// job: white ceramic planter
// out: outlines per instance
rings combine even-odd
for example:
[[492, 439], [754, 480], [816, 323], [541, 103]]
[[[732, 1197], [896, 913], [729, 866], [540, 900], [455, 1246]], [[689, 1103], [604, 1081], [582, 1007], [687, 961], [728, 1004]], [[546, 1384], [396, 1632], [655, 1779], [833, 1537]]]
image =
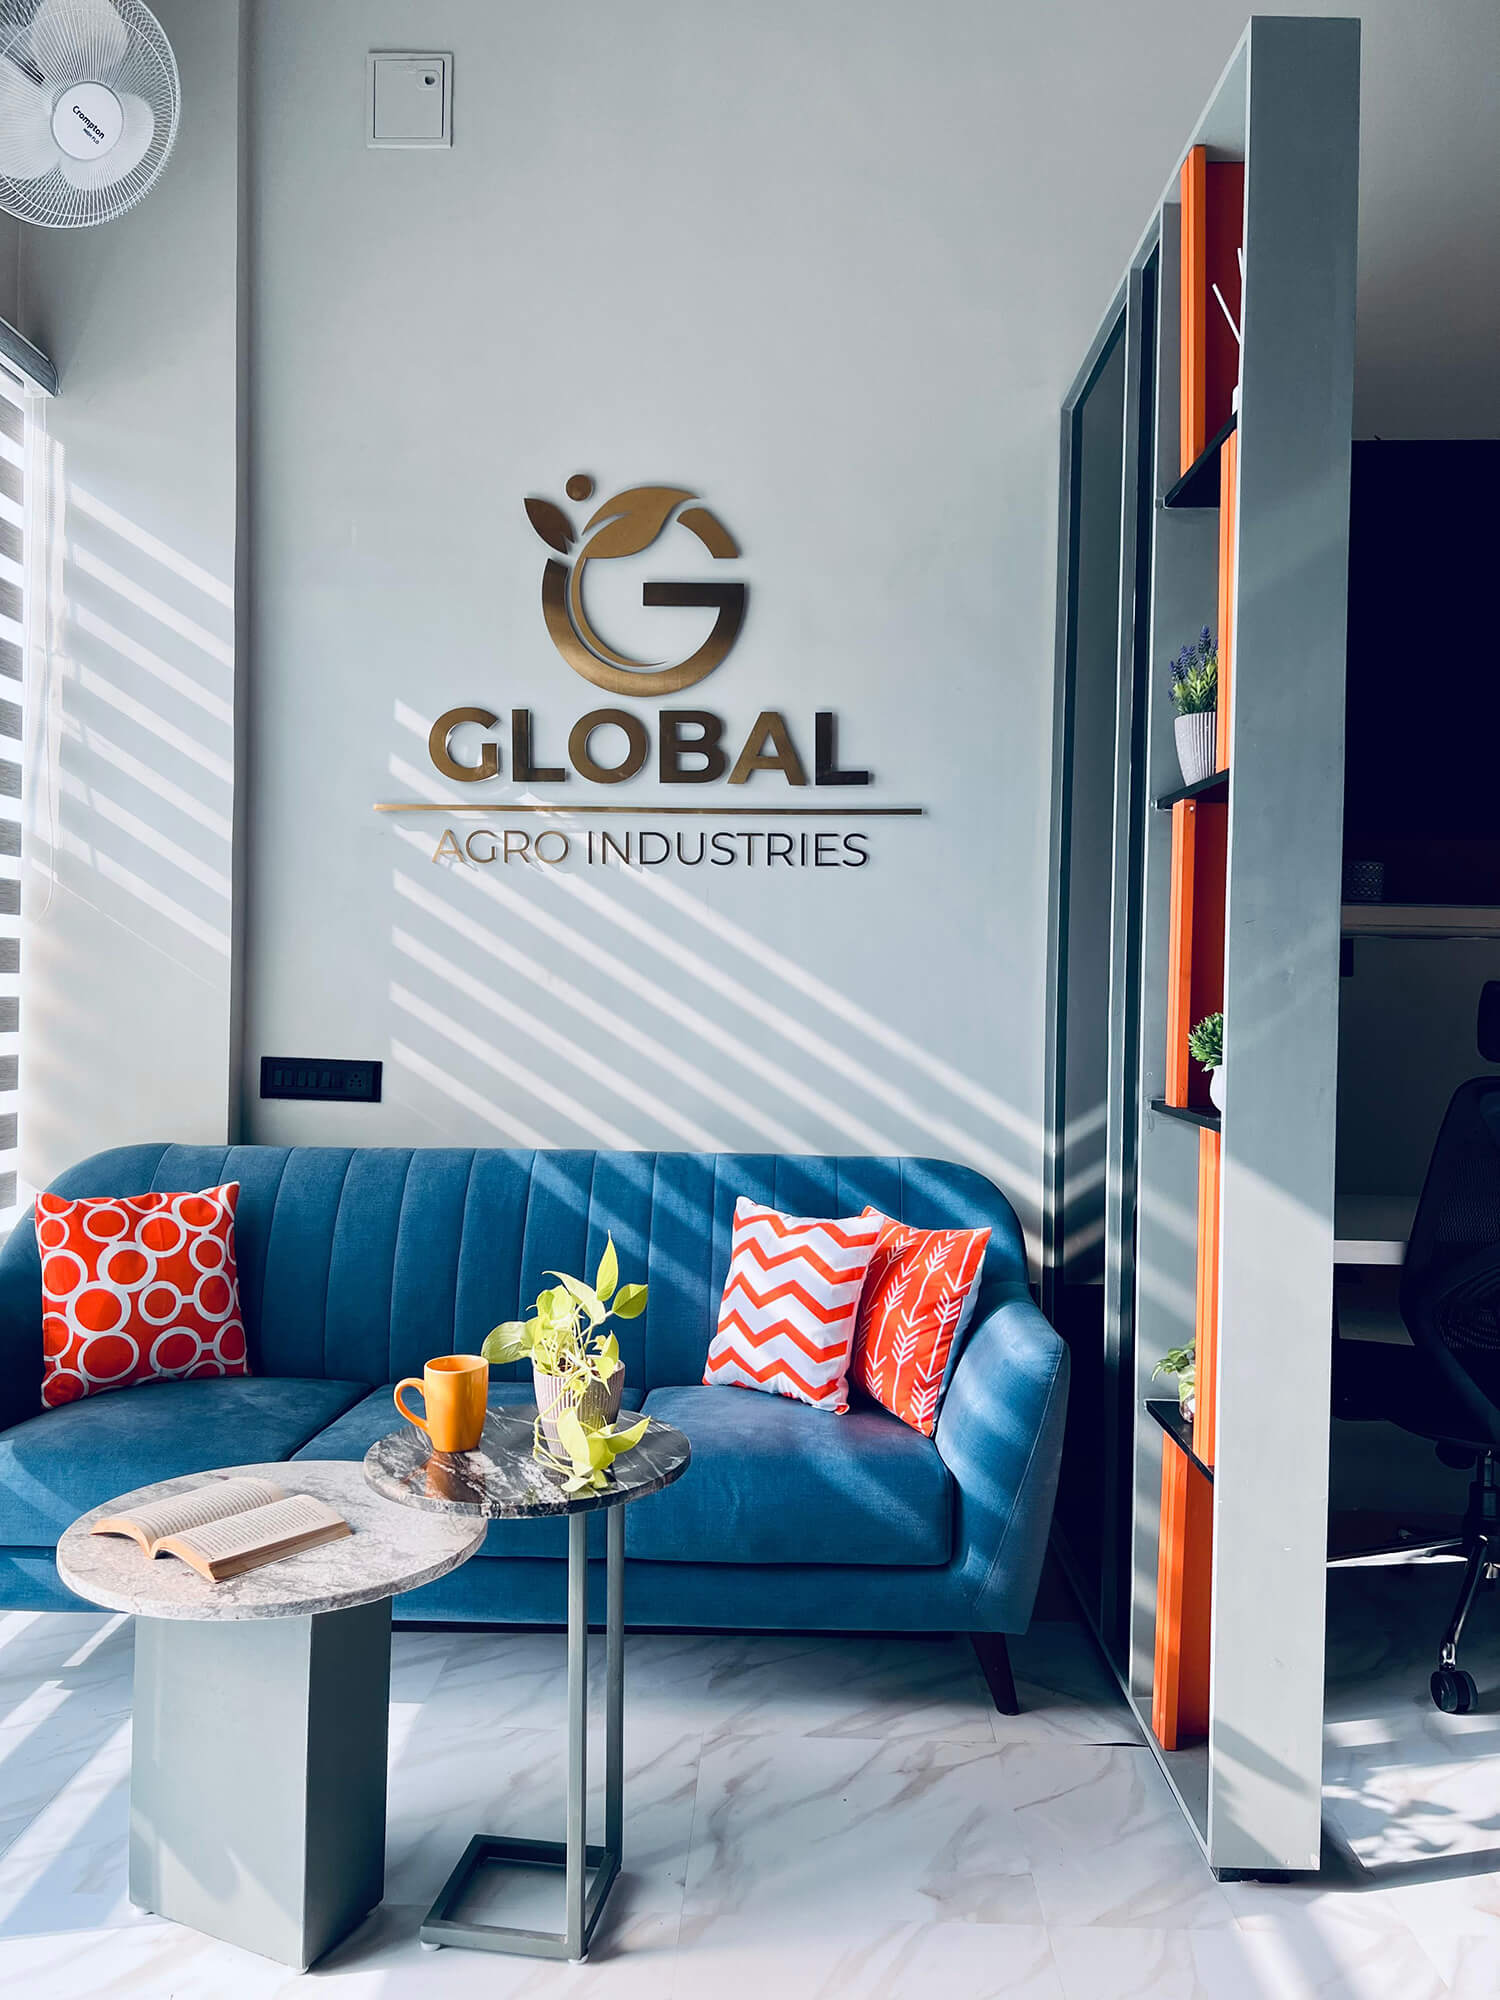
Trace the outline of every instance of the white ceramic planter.
[[608, 1382], [590, 1382], [580, 1397], [563, 1378], [540, 1372], [533, 1361], [534, 1396], [541, 1417], [544, 1440], [552, 1451], [562, 1453], [556, 1427], [556, 1417], [559, 1410], [570, 1407], [575, 1409], [586, 1428], [599, 1428], [613, 1423], [619, 1415], [624, 1383], [624, 1366], [621, 1362]]
[[1224, 1090], [1224, 1069], [1221, 1063], [1209, 1072], [1209, 1093], [1212, 1104], [1222, 1115], [1224, 1108], [1223, 1096]]
[[1191, 785], [1214, 774], [1217, 760], [1217, 720], [1216, 709], [1177, 717], [1174, 721], [1175, 742], [1184, 784]]

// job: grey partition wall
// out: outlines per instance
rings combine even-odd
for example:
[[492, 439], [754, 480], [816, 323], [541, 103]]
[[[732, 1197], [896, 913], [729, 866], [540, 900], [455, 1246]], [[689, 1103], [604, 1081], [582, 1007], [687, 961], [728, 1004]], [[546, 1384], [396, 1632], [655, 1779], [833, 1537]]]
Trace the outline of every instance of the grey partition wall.
[[[1316, 1869], [1319, 1860], [1342, 804], [1344, 657], [1357, 220], [1359, 29], [1353, 20], [1254, 18], [1195, 128], [1127, 267], [1115, 665], [1108, 723], [1113, 742], [1104, 1285], [1097, 1371], [1116, 1391], [1088, 1420], [1102, 1466], [1104, 1579], [1082, 1595], [1210, 1863], [1223, 1874]], [[1155, 803], [1182, 790], [1173, 730], [1168, 663], [1223, 602], [1229, 608], [1229, 756], [1215, 783], [1226, 825], [1222, 910], [1225, 1077], [1223, 1113], [1171, 1100], [1168, 985], [1176, 978], [1172, 816]], [[1213, 162], [1243, 162], [1243, 345], [1223, 524], [1216, 438], [1201, 457], [1214, 497], [1181, 502], [1179, 169], [1193, 146]], [[1206, 1614], [1206, 1723], [1168, 1750], [1152, 1732], [1158, 1661], [1180, 1662], [1161, 1632], [1163, 1457], [1180, 1449], [1211, 1487], [1212, 1617]], [[1149, 1412], [1155, 1362], [1196, 1335], [1216, 1356], [1216, 1440], [1206, 1464]], [[1203, 1131], [1215, 1132], [1216, 1216], [1200, 1212]], [[1064, 414], [1065, 483], [1070, 471], [1071, 412], [1087, 389], [1098, 342]], [[1058, 1010], [1069, 1019], [1067, 951], [1053, 950]], [[1059, 707], [1059, 785], [1096, 781], [1069, 763]], [[1065, 507], [1062, 577], [1078, 564]], [[1220, 600], [1221, 530], [1231, 586]]]

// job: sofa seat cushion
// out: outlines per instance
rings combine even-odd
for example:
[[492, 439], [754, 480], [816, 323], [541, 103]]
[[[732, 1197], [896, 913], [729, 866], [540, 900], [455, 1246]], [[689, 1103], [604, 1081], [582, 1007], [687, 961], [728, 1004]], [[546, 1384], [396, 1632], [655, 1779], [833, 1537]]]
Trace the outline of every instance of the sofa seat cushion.
[[111, 1394], [79, 1400], [26, 1419], [0, 1432], [0, 1546], [49, 1548], [79, 1515], [111, 1498], [162, 1479], [222, 1467], [285, 1459], [368, 1391], [364, 1383], [308, 1378], [237, 1377], [143, 1383]]
[[936, 1566], [949, 1561], [955, 1500], [951, 1479], [934, 1443], [882, 1409], [864, 1405], [841, 1417], [788, 1399], [731, 1388], [697, 1385], [654, 1389], [643, 1404], [647, 1413], [684, 1431], [692, 1447], [691, 1464], [676, 1484], [627, 1508], [626, 1553], [644, 1560], [726, 1564]]
[[[393, 1405], [393, 1385], [373, 1390], [302, 1447], [296, 1456], [313, 1459], [362, 1459], [374, 1441], [406, 1425]], [[491, 1523], [479, 1557], [567, 1558], [568, 1528], [566, 1517], [536, 1520], [501, 1520]], [[533, 1402], [530, 1382], [492, 1379], [488, 1390], [490, 1407]], [[602, 1557], [605, 1551], [603, 1512], [589, 1517], [589, 1554]], [[640, 1409], [639, 1392], [625, 1388], [623, 1409]]]

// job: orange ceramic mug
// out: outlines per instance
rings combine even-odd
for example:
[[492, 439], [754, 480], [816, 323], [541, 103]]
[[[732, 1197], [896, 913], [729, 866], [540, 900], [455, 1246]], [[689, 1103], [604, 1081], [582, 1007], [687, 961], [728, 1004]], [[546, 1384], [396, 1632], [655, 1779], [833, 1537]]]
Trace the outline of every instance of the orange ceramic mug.
[[[487, 1409], [488, 1363], [479, 1355], [448, 1355], [428, 1360], [422, 1378], [405, 1378], [395, 1386], [394, 1399], [400, 1414], [427, 1433], [435, 1450], [461, 1453], [475, 1449], [480, 1441]], [[424, 1397], [426, 1417], [413, 1413], [402, 1400], [403, 1389], [419, 1389]]]

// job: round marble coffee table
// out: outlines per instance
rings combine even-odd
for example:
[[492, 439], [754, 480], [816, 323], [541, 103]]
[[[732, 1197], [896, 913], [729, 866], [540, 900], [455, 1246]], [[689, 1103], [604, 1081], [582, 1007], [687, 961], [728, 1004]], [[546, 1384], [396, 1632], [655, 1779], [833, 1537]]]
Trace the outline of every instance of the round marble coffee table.
[[[533, 1456], [534, 1405], [515, 1405], [490, 1412], [477, 1450], [462, 1454], [436, 1453], [415, 1426], [388, 1435], [372, 1445], [363, 1464], [375, 1492], [425, 1513], [481, 1519], [568, 1517], [568, 1767], [565, 1841], [542, 1841], [480, 1834], [473, 1838], [420, 1928], [424, 1946], [457, 1944], [547, 1958], [584, 1958], [620, 1866], [623, 1828], [623, 1615], [625, 1506], [662, 1489], [683, 1475], [691, 1457], [689, 1442], [680, 1431], [654, 1420], [639, 1444], [614, 1460], [606, 1488], [569, 1496], [561, 1476]], [[565, 1930], [549, 1932], [456, 1920], [454, 1914], [478, 1869], [491, 1862], [557, 1867], [564, 1870]], [[591, 1846], [586, 1840], [588, 1635], [587, 1516], [606, 1510], [606, 1655], [604, 1844]], [[634, 1422], [636, 1413], [621, 1412], [620, 1423]]]
[[[378, 1497], [357, 1462], [299, 1461], [239, 1466], [157, 1482], [93, 1508], [66, 1531], [56, 1549], [59, 1575], [80, 1598], [136, 1616], [129, 1864], [129, 1897], [143, 1908], [303, 1970], [346, 1935], [383, 1895], [391, 1598], [452, 1571], [480, 1548], [485, 1530], [478, 1520], [417, 1513]], [[326, 1500], [351, 1524], [352, 1535], [215, 1584], [170, 1556], [148, 1561], [132, 1539], [88, 1533], [96, 1520], [230, 1476], [248, 1474]]]

